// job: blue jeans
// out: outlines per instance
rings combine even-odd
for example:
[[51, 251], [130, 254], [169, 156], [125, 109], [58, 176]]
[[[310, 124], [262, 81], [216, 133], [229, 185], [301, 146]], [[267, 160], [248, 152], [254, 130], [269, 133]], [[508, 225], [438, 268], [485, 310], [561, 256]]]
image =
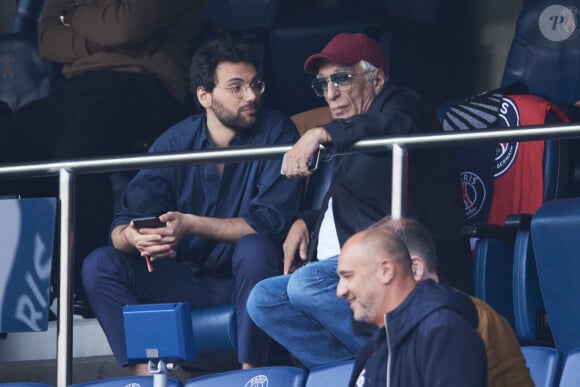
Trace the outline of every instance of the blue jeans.
[[251, 292], [247, 304], [247, 311], [256, 324], [283, 346], [305, 366], [311, 368], [342, 360], [352, 359], [368, 339], [368, 336], [358, 335], [353, 332], [353, 320], [349, 305], [345, 300], [336, 296], [338, 277], [336, 273], [337, 257], [312, 263], [302, 267], [292, 274], [265, 279], [258, 283]]

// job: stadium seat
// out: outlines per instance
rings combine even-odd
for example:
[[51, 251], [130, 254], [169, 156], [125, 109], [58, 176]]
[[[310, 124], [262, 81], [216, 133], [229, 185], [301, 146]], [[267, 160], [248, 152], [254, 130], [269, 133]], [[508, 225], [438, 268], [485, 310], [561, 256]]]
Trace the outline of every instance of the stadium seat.
[[527, 367], [529, 368], [532, 379], [537, 387], [555, 387], [558, 363], [558, 352], [555, 348], [533, 346], [525, 347], [524, 345], [521, 349], [525, 359]]
[[565, 359], [562, 372], [559, 383], [559, 387], [575, 387], [580, 386], [580, 349], [576, 349], [570, 352], [569, 352]]
[[[145, 387], [157, 387], [158, 385], [154, 383], [154, 376], [130, 376], [126, 377], [120, 377], [93, 381], [69, 385], [69, 387], [124, 387], [131, 386], [138, 387], [136, 386]], [[183, 385], [180, 380], [172, 377], [166, 377], [166, 387], [182, 387]]]
[[534, 251], [533, 250], [529, 228], [531, 217], [526, 217], [525, 226], [518, 231], [515, 238], [513, 261], [513, 296], [514, 318], [514, 329], [517, 337], [522, 345], [544, 345], [553, 346], [553, 339], [548, 324], [539, 284]]
[[[477, 227], [475, 233], [469, 234], [463, 233], [469, 237], [475, 237], [480, 238], [475, 242], [474, 253], [474, 295], [482, 300], [491, 306], [509, 322], [513, 328], [514, 323], [512, 287], [513, 245], [508, 241], [502, 239], [490, 237], [489, 232], [482, 232], [482, 227]], [[495, 225], [486, 225], [493, 227]]]
[[306, 382], [305, 387], [321, 387], [323, 386], [344, 387], [348, 386], [354, 364], [354, 360], [349, 360], [335, 363], [310, 369]]
[[580, 60], [580, 46], [577, 41], [578, 33], [578, 10], [580, 6], [580, 0], [570, 0], [564, 3], [557, 0], [526, 1], [518, 18], [514, 38], [507, 59], [502, 82], [502, 86], [518, 81], [524, 83], [532, 94], [541, 96], [555, 103], [566, 102], [570, 103], [580, 99], [580, 76], [577, 65]]
[[9, 33], [0, 36], [0, 79], [0, 101], [4, 102], [14, 111], [34, 100], [48, 95], [56, 81], [60, 76], [51, 63], [40, 57], [37, 47], [36, 35]]
[[51, 385], [42, 383], [32, 382], [11, 382], [7, 383], [0, 383], [0, 386], [5, 387], [52, 387]]
[[226, 387], [233, 386], [274, 386], [297, 387], [302, 387], [306, 379], [306, 372], [302, 368], [283, 366], [277, 366], [275, 367], [267, 367], [232, 371], [208, 375], [195, 378], [188, 381], [185, 385], [187, 387], [206, 387], [222, 386]]
[[[578, 9], [580, 9], [580, 0], [571, 0], [564, 2], [556, 0], [526, 1], [516, 23], [515, 35], [506, 62], [502, 81], [502, 85], [507, 85], [514, 82], [521, 82], [526, 85], [530, 93], [547, 99], [561, 106], [571, 105], [580, 99], [580, 74], [576, 66], [580, 60], [580, 46], [578, 42], [579, 28]], [[576, 139], [547, 141], [546, 143], [561, 143], [560, 147], [568, 147], [571, 158], [567, 160], [574, 196], [580, 195], [580, 157], [576, 156], [580, 147], [580, 141]]]
[[580, 267], [579, 263], [580, 239], [580, 198], [570, 198], [551, 201], [544, 204], [533, 216], [531, 226], [532, 245], [535, 253], [538, 278], [546, 312], [556, 347], [564, 357], [571, 349], [580, 348], [580, 280]]
[[41, 13], [46, 3], [46, 0], [19, 0], [13, 24], [12, 31], [14, 33], [29, 33], [35, 36], [37, 32], [38, 21]]

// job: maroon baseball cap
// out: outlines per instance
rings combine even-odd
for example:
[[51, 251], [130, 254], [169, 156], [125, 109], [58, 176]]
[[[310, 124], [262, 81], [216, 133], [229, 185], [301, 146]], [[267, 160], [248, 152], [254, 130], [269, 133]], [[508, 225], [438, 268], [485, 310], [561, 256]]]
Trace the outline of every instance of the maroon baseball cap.
[[385, 53], [379, 43], [365, 35], [361, 33], [350, 34], [348, 33], [341, 33], [332, 38], [320, 53], [312, 55], [307, 59], [304, 65], [305, 72], [310, 73], [314, 73], [318, 71], [320, 59], [324, 59], [341, 65], [348, 66], [358, 63], [360, 60], [364, 60], [376, 67], [382, 69], [386, 74], [386, 66], [387, 62]]

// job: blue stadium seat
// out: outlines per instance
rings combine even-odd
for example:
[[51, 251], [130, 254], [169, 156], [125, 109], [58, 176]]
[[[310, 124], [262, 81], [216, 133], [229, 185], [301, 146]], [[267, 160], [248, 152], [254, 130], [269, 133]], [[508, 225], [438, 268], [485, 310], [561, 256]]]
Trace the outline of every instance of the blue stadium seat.
[[[154, 383], [154, 376], [128, 376], [126, 377], [120, 377], [93, 381], [69, 385], [69, 387], [120, 387], [126, 386], [155, 387], [158, 385]], [[182, 387], [183, 385], [180, 380], [172, 377], [166, 377], [166, 387]]]
[[29, 33], [32, 35], [36, 35], [37, 31], [39, 17], [47, 1], [48, 0], [19, 0], [13, 24], [12, 31], [14, 33]]
[[[484, 227], [480, 225], [473, 234], [465, 236], [476, 237], [482, 238], [477, 240], [474, 249], [474, 295], [482, 300], [491, 306], [509, 322], [513, 328], [514, 322], [512, 291], [513, 245], [508, 241], [502, 239], [491, 237], [489, 233], [485, 233], [481, 231]], [[487, 228], [493, 227], [498, 228], [492, 225], [483, 225]]]
[[40, 57], [37, 47], [36, 35], [9, 33], [0, 36], [0, 74], [0, 100], [6, 103], [13, 111], [34, 100], [45, 96], [49, 94], [54, 84], [60, 77], [53, 64]]
[[42, 383], [32, 382], [12, 382], [8, 383], [0, 383], [0, 386], [5, 387], [52, 387], [51, 385]]
[[526, 229], [519, 230], [516, 235], [514, 248], [513, 267], [513, 296], [514, 318], [514, 329], [517, 337], [522, 345], [553, 345], [553, 341], [545, 313], [545, 309], [540, 289], [536, 265], [535, 256], [532, 245], [531, 236], [529, 229], [529, 221], [527, 225]]
[[580, 60], [580, 46], [577, 39], [580, 32], [578, 28], [578, 10], [580, 6], [580, 0], [571, 0], [564, 2], [557, 0], [526, 1], [517, 21], [515, 35], [506, 63], [502, 82], [502, 86], [518, 81], [523, 82], [529, 89], [530, 93], [541, 96], [553, 102], [558, 103], [566, 102], [571, 103], [580, 99], [580, 73], [577, 65]]
[[306, 382], [305, 387], [320, 387], [324, 386], [343, 387], [347, 386], [350, 379], [354, 364], [354, 360], [349, 360], [318, 367], [312, 368], [309, 373]]
[[[527, 86], [531, 94], [538, 95], [560, 105], [572, 104], [580, 99], [580, 75], [577, 66], [580, 60], [580, 47], [578, 40], [580, 29], [578, 10], [580, 6], [580, 0], [571, 0], [564, 2], [556, 0], [526, 1], [517, 21], [514, 38], [506, 62], [502, 81], [502, 85], [506, 85], [516, 82], [521, 82]], [[576, 197], [580, 192], [580, 157], [576, 156], [580, 142], [577, 138], [569, 140], [546, 140], [547, 147], [551, 143], [559, 144], [559, 147], [569, 146], [570, 160], [564, 161], [570, 164], [568, 168], [571, 172], [569, 178], [573, 179], [573, 193]]]
[[560, 378], [559, 387], [575, 387], [580, 386], [580, 349], [576, 349], [568, 353], [564, 362], [562, 373]]
[[274, 386], [297, 387], [302, 387], [306, 379], [306, 372], [302, 368], [282, 366], [268, 367], [240, 370], [214, 374], [198, 377], [190, 380], [184, 385], [187, 387], [209, 387], [222, 386], [226, 387], [233, 386]]
[[531, 224], [531, 232], [533, 248], [535, 253], [538, 277], [545, 308], [556, 347], [562, 355], [566, 355], [571, 349], [580, 348], [580, 280], [580, 267], [578, 259], [580, 255], [580, 198], [570, 198], [553, 201], [546, 203], [534, 214]]
[[546, 347], [531, 346], [527, 347], [522, 347], [521, 349], [525, 359], [527, 367], [529, 368], [532, 379], [537, 387], [555, 387], [559, 355], [557, 349]]

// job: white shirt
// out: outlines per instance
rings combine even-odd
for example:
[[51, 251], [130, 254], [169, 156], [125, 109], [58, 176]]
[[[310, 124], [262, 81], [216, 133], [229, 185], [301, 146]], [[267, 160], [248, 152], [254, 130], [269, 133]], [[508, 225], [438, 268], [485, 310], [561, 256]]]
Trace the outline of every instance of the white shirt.
[[340, 243], [338, 237], [334, 220], [332, 201], [332, 197], [330, 196], [327, 209], [325, 212], [319, 231], [317, 250], [317, 260], [324, 260], [339, 255], [340, 251]]

